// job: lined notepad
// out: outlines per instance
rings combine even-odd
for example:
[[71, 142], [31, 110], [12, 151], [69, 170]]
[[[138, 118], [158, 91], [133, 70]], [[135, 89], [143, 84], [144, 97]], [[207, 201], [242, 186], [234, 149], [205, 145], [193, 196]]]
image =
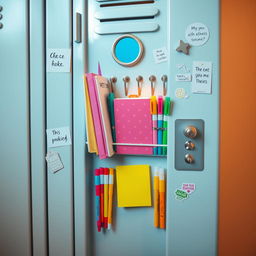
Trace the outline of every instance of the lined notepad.
[[[119, 98], [114, 100], [115, 127], [116, 129], [116, 142], [119, 143], [147, 144], [152, 144], [153, 133], [152, 126], [152, 118], [150, 112], [150, 99], [146, 98], [146, 99], [141, 98], [135, 99]], [[117, 146], [115, 151], [119, 154], [139, 154], [150, 155], [154, 153], [152, 147], [142, 146]]]
[[137, 207], [150, 206], [152, 205], [151, 198], [150, 174], [150, 165], [130, 165], [128, 166], [116, 166], [117, 189], [117, 193], [118, 207]]

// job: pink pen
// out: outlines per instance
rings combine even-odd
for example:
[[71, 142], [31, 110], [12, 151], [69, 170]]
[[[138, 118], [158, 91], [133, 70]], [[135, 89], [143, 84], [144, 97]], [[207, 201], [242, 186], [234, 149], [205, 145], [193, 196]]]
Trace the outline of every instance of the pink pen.
[[[157, 136], [157, 143], [160, 145], [164, 144], [163, 143], [163, 130], [160, 128], [163, 128], [163, 98], [164, 97], [160, 96], [158, 98], [158, 119], [157, 123], [158, 127]], [[158, 155], [162, 155], [162, 147], [157, 147], [157, 153]]]

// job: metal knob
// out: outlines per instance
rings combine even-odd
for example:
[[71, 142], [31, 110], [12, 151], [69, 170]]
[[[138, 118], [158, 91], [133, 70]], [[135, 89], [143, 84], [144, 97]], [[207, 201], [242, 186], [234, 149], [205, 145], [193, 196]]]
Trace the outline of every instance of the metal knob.
[[185, 157], [185, 162], [189, 164], [190, 164], [194, 163], [194, 159], [193, 155], [189, 154], [186, 154]]
[[4, 15], [0, 14], [0, 20], [4, 17], [2, 16]]
[[188, 150], [194, 150], [195, 146], [195, 144], [191, 141], [186, 141], [185, 144], [185, 149]]
[[197, 130], [194, 126], [189, 126], [185, 128], [184, 133], [185, 136], [192, 139], [196, 137], [198, 133]]
[[4, 7], [0, 6], [0, 12], [4, 9], [2, 8]]
[[0, 24], [0, 29], [4, 28], [3, 27], [3, 24], [1, 22]]

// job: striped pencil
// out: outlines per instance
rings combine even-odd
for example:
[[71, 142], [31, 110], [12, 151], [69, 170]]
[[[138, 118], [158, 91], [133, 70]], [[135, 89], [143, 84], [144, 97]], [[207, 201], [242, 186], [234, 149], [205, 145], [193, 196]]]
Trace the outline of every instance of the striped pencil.
[[108, 197], [109, 191], [108, 192], [109, 183], [108, 185], [109, 175], [109, 170], [108, 168], [104, 168], [104, 228], [107, 228], [108, 226]]
[[101, 231], [101, 227], [100, 210], [100, 171], [101, 170], [97, 169], [95, 171], [95, 185], [96, 201], [96, 222], [98, 230], [99, 233]]
[[114, 170], [113, 168], [109, 168], [109, 192], [108, 197], [109, 195], [108, 208], [108, 230], [112, 229], [111, 228], [112, 222], [112, 218], [113, 196], [114, 179]]
[[104, 168], [100, 168], [100, 214], [101, 226], [104, 227]]

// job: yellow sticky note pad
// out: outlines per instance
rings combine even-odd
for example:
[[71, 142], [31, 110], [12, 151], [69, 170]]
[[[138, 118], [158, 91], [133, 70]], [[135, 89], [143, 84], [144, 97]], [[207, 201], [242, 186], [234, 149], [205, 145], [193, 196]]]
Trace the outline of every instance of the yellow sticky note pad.
[[151, 206], [152, 204], [151, 200], [150, 169], [150, 165], [131, 165], [127, 166], [116, 166], [117, 189], [118, 207], [136, 207]]

